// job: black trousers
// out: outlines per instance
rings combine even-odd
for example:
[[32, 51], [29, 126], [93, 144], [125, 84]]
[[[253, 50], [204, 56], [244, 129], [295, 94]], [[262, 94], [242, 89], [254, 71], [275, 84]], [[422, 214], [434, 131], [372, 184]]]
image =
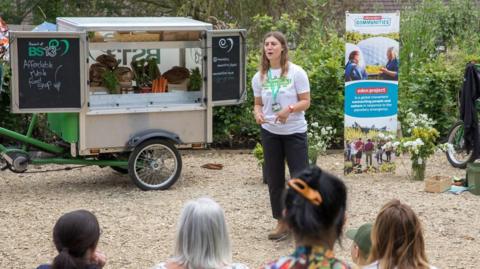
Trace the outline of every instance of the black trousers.
[[289, 135], [278, 135], [261, 128], [261, 136], [264, 155], [264, 165], [269, 192], [273, 218], [278, 219], [282, 219], [283, 201], [283, 195], [285, 188], [285, 159], [286, 159], [291, 177], [295, 177], [302, 171], [308, 167], [308, 152], [307, 137], [306, 133], [297, 133]]

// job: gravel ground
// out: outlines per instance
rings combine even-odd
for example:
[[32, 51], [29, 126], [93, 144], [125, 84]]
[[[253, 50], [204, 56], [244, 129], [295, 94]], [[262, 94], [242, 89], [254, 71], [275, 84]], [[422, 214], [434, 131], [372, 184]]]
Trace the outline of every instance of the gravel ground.
[[[125, 176], [112, 171], [108, 168], [90, 167], [58, 172], [14, 174], [8, 171], [0, 172], [0, 268], [34, 268], [41, 263], [48, 263], [56, 254], [51, 237], [52, 228], [59, 216], [68, 211], [83, 208], [93, 211], [98, 218], [103, 231], [98, 248], [108, 256], [106, 268], [149, 268], [159, 262], [167, 259], [172, 252], [176, 220], [185, 201], [202, 196], [211, 196], [224, 207], [232, 241], [235, 261], [244, 263], [253, 268], [258, 268], [266, 261], [292, 252], [293, 242], [272, 242], [266, 239], [267, 233], [274, 225], [269, 206], [267, 188], [261, 181], [261, 171], [251, 155], [237, 152], [213, 151], [200, 151], [183, 155], [184, 168], [181, 179], [169, 190], [146, 192], [140, 190]], [[367, 221], [372, 222], [382, 205], [393, 198], [397, 198], [413, 207], [424, 224], [427, 254], [432, 264], [440, 268], [478, 268], [480, 245], [480, 216], [479, 197], [466, 193], [459, 195], [425, 193], [423, 182], [412, 182], [407, 179], [410, 164], [407, 158], [398, 158], [396, 174], [366, 174], [350, 175], [344, 178], [349, 189], [349, 201], [347, 229], [356, 227]], [[463, 176], [465, 171], [452, 168], [442, 153], [429, 159], [427, 166], [427, 177], [435, 175]], [[318, 163], [321, 167], [343, 177], [343, 161], [340, 153], [319, 157]], [[350, 240], [343, 238], [342, 247], [336, 246], [336, 256], [350, 262]], [[223, 163], [224, 170], [209, 170], [199, 167], [208, 162]], [[31, 167], [30, 172], [61, 168], [62, 166]]]

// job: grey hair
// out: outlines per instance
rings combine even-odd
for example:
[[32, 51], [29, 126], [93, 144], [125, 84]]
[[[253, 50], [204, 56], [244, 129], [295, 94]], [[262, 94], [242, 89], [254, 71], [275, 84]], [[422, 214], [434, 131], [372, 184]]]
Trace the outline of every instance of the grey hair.
[[222, 268], [231, 263], [231, 248], [223, 209], [216, 202], [209, 198], [205, 197], [187, 202], [183, 209], [178, 223], [177, 230], [174, 261], [188, 269], [217, 269]]

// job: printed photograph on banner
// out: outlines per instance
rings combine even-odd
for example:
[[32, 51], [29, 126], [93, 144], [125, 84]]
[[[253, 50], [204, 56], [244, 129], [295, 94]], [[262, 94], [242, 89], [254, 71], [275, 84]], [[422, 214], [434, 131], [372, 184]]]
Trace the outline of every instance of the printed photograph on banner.
[[357, 14], [346, 13], [345, 76], [344, 130], [345, 165], [344, 170], [345, 174], [351, 173], [380, 172], [391, 172], [395, 171], [394, 156], [394, 143], [397, 131], [398, 83], [399, 61], [399, 13]]

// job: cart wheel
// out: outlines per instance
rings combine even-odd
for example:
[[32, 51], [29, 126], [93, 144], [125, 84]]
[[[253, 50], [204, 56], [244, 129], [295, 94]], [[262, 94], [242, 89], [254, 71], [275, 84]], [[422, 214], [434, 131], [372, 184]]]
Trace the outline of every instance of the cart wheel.
[[121, 174], [128, 174], [128, 168], [121, 167], [115, 166], [110, 166], [111, 168], [112, 169], [117, 172]]
[[163, 139], [152, 139], [143, 142], [134, 149], [129, 158], [128, 165], [128, 169], [129, 175], [135, 184], [142, 190], [163, 190], [167, 189], [175, 183], [179, 177], [182, 169], [182, 162], [181, 157], [178, 151], [170, 141]]

